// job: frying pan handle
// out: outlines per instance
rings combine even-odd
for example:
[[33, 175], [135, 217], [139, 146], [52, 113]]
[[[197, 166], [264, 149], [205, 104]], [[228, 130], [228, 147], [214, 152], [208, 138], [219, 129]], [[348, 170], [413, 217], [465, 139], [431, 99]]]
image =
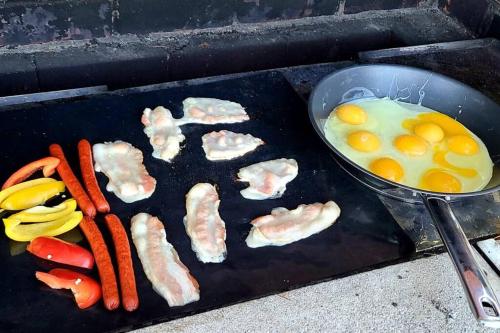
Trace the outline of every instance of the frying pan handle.
[[[467, 294], [470, 306], [477, 320], [487, 326], [500, 328], [500, 306], [498, 301], [483, 272], [480, 268], [474, 257], [472, 248], [467, 239], [457, 219], [448, 203], [445, 199], [440, 197], [424, 196], [424, 203], [431, 215], [435, 225], [450, 255], [461, 280], [463, 286]], [[494, 314], [487, 314], [485, 307], [493, 310]]]

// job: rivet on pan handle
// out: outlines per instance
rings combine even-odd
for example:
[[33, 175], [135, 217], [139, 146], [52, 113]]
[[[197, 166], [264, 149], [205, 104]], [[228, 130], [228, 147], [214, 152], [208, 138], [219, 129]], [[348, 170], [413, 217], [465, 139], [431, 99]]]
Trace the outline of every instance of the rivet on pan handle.
[[474, 258], [472, 249], [456, 217], [445, 198], [429, 196], [422, 194], [424, 202], [432, 217], [435, 225], [449, 253], [461, 280], [463, 286], [466, 291], [470, 306], [477, 320], [487, 326], [500, 328], [500, 305], [483, 272]]

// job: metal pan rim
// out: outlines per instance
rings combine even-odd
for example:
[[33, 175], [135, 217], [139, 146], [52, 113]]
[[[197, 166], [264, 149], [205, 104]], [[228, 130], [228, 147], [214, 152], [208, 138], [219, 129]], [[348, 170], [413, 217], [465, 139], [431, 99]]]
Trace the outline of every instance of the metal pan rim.
[[[353, 167], [370, 177], [374, 178], [378, 181], [383, 183], [388, 186], [405, 190], [425, 196], [432, 197], [440, 197], [449, 200], [454, 200], [462, 198], [484, 195], [493, 193], [500, 190], [500, 185], [478, 191], [459, 193], [433, 192], [411, 187], [388, 180], [379, 176], [360, 166], [356, 163], [352, 161], [335, 148], [326, 138], [316, 123], [313, 113], [313, 101], [318, 93], [318, 88], [326, 84], [331, 78], [344, 73], [364, 67], [395, 68], [401, 68], [433, 75], [453, 82], [476, 92], [480, 94], [492, 102], [490, 99], [479, 91], [459, 81], [441, 74], [418, 68], [396, 64], [364, 64], [351, 66], [337, 71], [326, 76], [315, 86], [308, 100], [308, 109], [309, 119], [316, 133], [333, 153], [338, 156]], [[366, 186], [365, 182], [360, 182], [362, 183]], [[378, 189], [382, 192], [384, 190]]]

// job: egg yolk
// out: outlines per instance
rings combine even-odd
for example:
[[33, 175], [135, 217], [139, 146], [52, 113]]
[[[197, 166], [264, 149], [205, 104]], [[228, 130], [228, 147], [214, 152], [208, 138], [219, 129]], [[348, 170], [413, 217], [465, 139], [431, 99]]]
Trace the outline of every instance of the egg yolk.
[[471, 178], [477, 176], [478, 172], [474, 169], [470, 168], [464, 168], [456, 166], [450, 163], [446, 160], [446, 155], [447, 153], [443, 151], [438, 151], [434, 154], [433, 159], [433, 161], [442, 167], [445, 168], [453, 170], [456, 173], [462, 176]]
[[448, 149], [453, 152], [462, 155], [473, 155], [477, 153], [479, 149], [479, 147], [475, 140], [469, 136], [465, 135], [457, 135], [450, 137], [447, 141]]
[[444, 137], [444, 132], [441, 127], [433, 123], [425, 122], [427, 123], [422, 123], [415, 126], [414, 129], [414, 133], [418, 136], [424, 139], [430, 143], [436, 143], [441, 141]]
[[425, 140], [418, 136], [414, 135], [400, 135], [395, 139], [393, 143], [396, 148], [403, 153], [410, 156], [420, 156], [425, 154], [427, 150], [427, 144]]
[[446, 136], [449, 136], [468, 133], [466, 127], [459, 122], [452, 118], [444, 114], [437, 112], [429, 112], [420, 114], [415, 118], [407, 119], [403, 121], [402, 126], [407, 129], [411, 130], [417, 125], [423, 123], [432, 123], [438, 125], [443, 131]]
[[374, 134], [368, 131], [356, 131], [349, 134], [347, 138], [347, 141], [350, 146], [356, 150], [363, 152], [372, 152], [378, 149], [381, 144], [379, 138]]
[[425, 173], [421, 181], [421, 189], [437, 192], [454, 193], [460, 192], [461, 188], [461, 184], [459, 180], [455, 177], [444, 171], [433, 169]]
[[380, 158], [375, 160], [371, 162], [369, 166], [369, 170], [375, 174], [381, 177], [392, 181], [397, 182], [401, 180], [404, 174], [403, 168], [401, 166], [398, 162], [391, 158], [383, 157], [385, 158]]
[[354, 104], [344, 104], [336, 107], [336, 114], [339, 118], [341, 120], [346, 123], [354, 125], [358, 125], [362, 124], [366, 122], [367, 116], [366, 112], [360, 107]]

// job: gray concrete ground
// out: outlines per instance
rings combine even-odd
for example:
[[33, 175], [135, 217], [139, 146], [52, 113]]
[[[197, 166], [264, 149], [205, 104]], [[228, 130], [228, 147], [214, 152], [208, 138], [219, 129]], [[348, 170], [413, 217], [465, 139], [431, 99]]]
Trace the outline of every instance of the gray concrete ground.
[[[136, 331], [137, 333], [172, 332], [347, 332], [494, 332], [497, 330], [485, 328], [477, 324], [470, 311], [459, 280], [447, 254], [442, 254], [347, 277], [244, 303], [161, 324]], [[500, 298], [500, 278], [490, 270], [491, 282]]]

